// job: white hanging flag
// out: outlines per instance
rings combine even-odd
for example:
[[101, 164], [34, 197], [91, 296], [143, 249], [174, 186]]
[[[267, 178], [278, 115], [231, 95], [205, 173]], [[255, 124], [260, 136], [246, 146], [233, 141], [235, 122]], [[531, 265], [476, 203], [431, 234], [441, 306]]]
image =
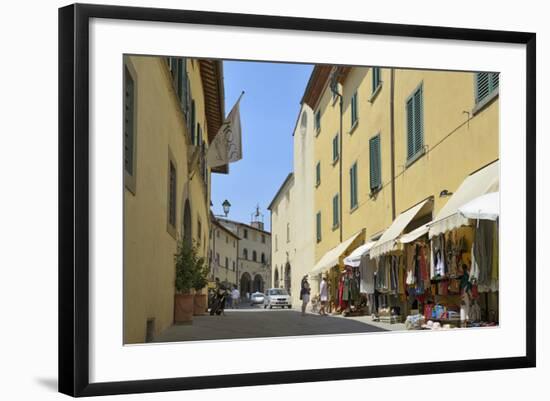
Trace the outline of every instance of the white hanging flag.
[[229, 163], [237, 161], [242, 158], [242, 151], [241, 128], [239, 104], [244, 92], [242, 92], [239, 98], [222, 124], [213, 140], [209, 145], [207, 157], [208, 167], [212, 168], [225, 165]]

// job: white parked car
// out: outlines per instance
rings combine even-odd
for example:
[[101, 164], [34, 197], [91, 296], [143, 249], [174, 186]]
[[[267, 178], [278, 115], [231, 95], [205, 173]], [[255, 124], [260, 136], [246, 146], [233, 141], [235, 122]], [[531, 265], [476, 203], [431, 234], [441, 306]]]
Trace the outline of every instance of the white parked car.
[[264, 308], [270, 307], [270, 309], [276, 306], [283, 308], [285, 307], [292, 308], [291, 302], [291, 298], [287, 290], [282, 288], [272, 288], [267, 290], [264, 303]]
[[263, 293], [259, 292], [256, 292], [251, 295], [251, 300], [250, 298], [251, 305], [259, 304], [263, 304], [265, 299], [265, 297]]

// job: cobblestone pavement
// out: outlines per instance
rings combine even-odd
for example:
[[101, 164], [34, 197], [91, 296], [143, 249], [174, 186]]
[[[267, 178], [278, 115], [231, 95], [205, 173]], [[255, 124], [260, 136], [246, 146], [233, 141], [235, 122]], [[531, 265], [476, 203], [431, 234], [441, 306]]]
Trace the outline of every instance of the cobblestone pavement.
[[245, 306], [238, 309], [226, 309], [225, 316], [194, 316], [192, 324], [173, 325], [155, 339], [155, 342], [163, 342], [209, 340], [272, 337], [307, 335], [336, 334], [374, 332], [382, 332], [395, 328], [383, 327], [379, 324], [369, 324], [370, 317], [360, 317], [346, 318], [339, 316], [321, 316], [317, 314], [308, 313], [303, 317], [299, 310], [277, 309], [264, 309], [259, 306], [253, 307]]

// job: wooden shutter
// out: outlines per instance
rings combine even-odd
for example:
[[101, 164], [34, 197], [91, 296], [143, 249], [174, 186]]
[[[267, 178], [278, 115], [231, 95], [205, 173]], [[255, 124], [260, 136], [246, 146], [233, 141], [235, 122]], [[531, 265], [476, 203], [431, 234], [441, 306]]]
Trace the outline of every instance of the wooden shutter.
[[357, 92], [355, 92], [352, 97], [351, 102], [351, 125], [353, 126], [357, 120]]
[[333, 227], [336, 227], [338, 224], [339, 226], [339, 196], [337, 193], [333, 198]]
[[371, 138], [369, 142], [370, 172], [370, 187], [371, 191], [378, 189], [381, 185], [381, 168], [380, 139], [380, 135], [376, 135], [375, 137]]
[[193, 99], [191, 102], [191, 113], [190, 132], [190, 136], [191, 142], [194, 146], [195, 144], [195, 135], [196, 115], [196, 111], [195, 102]]
[[357, 204], [357, 164], [355, 163], [350, 170], [350, 208], [354, 208]]
[[170, 176], [169, 185], [169, 223], [175, 227], [176, 219], [176, 170], [174, 165], [171, 161], [169, 165], [170, 170], [169, 172]]
[[413, 105], [413, 99], [412, 97], [408, 99], [406, 106], [407, 110], [407, 159], [413, 158], [414, 154], [414, 128]]
[[416, 154], [422, 150], [423, 146], [423, 99], [422, 86], [414, 93], [414, 154]]
[[374, 93], [380, 84], [380, 68], [378, 67], [373, 67], [372, 70], [372, 93]]
[[321, 177], [321, 169], [320, 162], [318, 162], [316, 166], [316, 184], [317, 186], [320, 185]]
[[338, 159], [339, 155], [339, 142], [338, 140], [339, 138], [337, 133], [336, 135], [333, 139], [333, 161], [335, 161]]
[[128, 174], [133, 175], [134, 153], [134, 117], [135, 111], [134, 96], [135, 98], [134, 82], [127, 68], [125, 68], [125, 85], [124, 108], [124, 167]]
[[492, 73], [491, 72], [489, 82], [490, 80], [490, 91], [492, 92], [498, 88], [499, 84], [499, 73]]
[[321, 118], [321, 114], [319, 109], [315, 115], [315, 127], [318, 132], [320, 130]]
[[488, 96], [491, 90], [489, 73], [482, 72], [480, 73], [476, 73], [475, 80], [476, 78], [476, 83], [475, 87], [476, 91], [476, 104], [483, 100], [487, 96]]
[[319, 211], [316, 216], [316, 230], [317, 240], [318, 242], [321, 241], [321, 214]]

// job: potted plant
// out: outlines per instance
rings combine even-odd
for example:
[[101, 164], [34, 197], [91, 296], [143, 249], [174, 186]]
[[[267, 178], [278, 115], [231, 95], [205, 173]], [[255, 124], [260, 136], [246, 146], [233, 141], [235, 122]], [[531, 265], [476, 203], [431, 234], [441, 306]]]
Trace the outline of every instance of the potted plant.
[[197, 256], [195, 248], [184, 241], [179, 241], [175, 258], [175, 267], [176, 271], [175, 284], [176, 293], [174, 299], [174, 323], [187, 323], [192, 321], [194, 306], [194, 296], [191, 292], [195, 278]]
[[197, 257], [195, 251], [194, 256], [194, 266], [193, 275], [192, 286], [195, 291], [194, 298], [194, 308], [193, 315], [204, 315], [208, 308], [207, 295], [203, 290], [207, 285], [208, 283], [207, 275], [208, 277], [209, 270], [208, 266], [207, 266], [203, 257]]

